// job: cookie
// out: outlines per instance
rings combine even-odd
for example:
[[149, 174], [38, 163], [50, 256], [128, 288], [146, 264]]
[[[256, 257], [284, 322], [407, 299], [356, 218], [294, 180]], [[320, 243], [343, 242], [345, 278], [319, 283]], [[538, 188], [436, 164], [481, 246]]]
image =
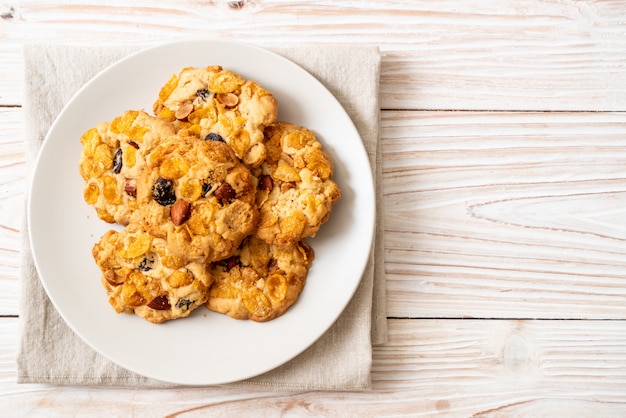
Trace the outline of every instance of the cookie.
[[135, 187], [137, 178], [145, 166], [146, 157], [159, 143], [175, 133], [175, 128], [173, 124], [159, 119], [142, 111], [126, 111], [120, 116], [114, 119], [110, 123], [104, 122], [85, 132], [81, 138], [82, 150], [79, 163], [79, 171], [86, 184], [83, 196], [85, 201], [95, 208], [99, 217], [109, 223], [128, 224], [133, 211], [137, 208]]
[[253, 232], [258, 222], [258, 212], [255, 202], [256, 190], [251, 172], [238, 159], [230, 147], [224, 143], [206, 140], [179, 132], [176, 136], [155, 148], [149, 156], [146, 169], [137, 180], [137, 200], [139, 208], [132, 220], [142, 225], [150, 234], [167, 240], [169, 250], [176, 256], [189, 261], [210, 262], [231, 256], [245, 237]]
[[210, 66], [205, 68], [185, 68], [177, 75], [173, 75], [167, 83], [162, 87], [153, 107], [154, 113], [160, 118], [170, 121], [176, 121], [179, 126], [192, 130], [203, 138], [225, 141], [232, 147], [238, 157], [249, 167], [258, 167], [265, 158], [265, 152], [263, 131], [264, 127], [275, 122], [278, 109], [277, 101], [274, 96], [254, 81], [246, 80], [241, 76], [219, 66]]
[[321, 144], [310, 130], [290, 123], [280, 122], [265, 129], [267, 154], [265, 162], [255, 171], [258, 181], [257, 204], [260, 211], [260, 220], [256, 235], [269, 244], [281, 246], [291, 246], [306, 237], [314, 236], [322, 225], [327, 221], [334, 205], [341, 196], [341, 191], [333, 179], [333, 163], [331, 158], [322, 148]]
[[192, 311], [205, 303], [208, 297], [208, 289], [213, 282], [207, 265], [203, 263], [187, 263], [169, 252], [165, 240], [153, 237], [135, 225], [130, 225], [121, 232], [111, 230], [105, 233], [93, 247], [92, 254], [102, 273], [102, 282], [109, 298], [109, 302], [117, 313], [133, 313], [153, 323], [160, 323], [164, 321], [188, 316]]
[[214, 282], [209, 291], [209, 299], [205, 305], [209, 310], [225, 314], [236, 319], [249, 319], [259, 322], [269, 321], [281, 315], [296, 302], [305, 284], [308, 271], [314, 256], [313, 250], [303, 241], [289, 247], [278, 247], [270, 245], [255, 237], [246, 239], [234, 256], [226, 260], [212, 264], [211, 271]]

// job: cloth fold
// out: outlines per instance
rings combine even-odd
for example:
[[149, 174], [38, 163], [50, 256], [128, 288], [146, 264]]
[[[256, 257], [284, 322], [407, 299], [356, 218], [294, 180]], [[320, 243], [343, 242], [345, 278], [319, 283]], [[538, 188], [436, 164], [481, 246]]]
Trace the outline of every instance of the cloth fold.
[[[377, 48], [345, 45], [299, 46], [266, 47], [294, 62], [319, 79], [335, 96], [344, 107], [357, 127], [369, 156], [376, 184], [377, 206], [376, 234], [369, 261], [358, 289], [346, 309], [332, 327], [314, 344], [294, 359], [267, 373], [228, 386], [261, 387], [276, 389], [313, 390], [335, 389], [344, 390], [369, 388], [373, 345], [385, 342], [387, 337], [383, 248], [382, 180], [380, 159], [378, 85], [380, 69], [380, 55]], [[168, 387], [173, 385], [144, 377], [124, 369], [92, 350], [65, 324], [49, 300], [38, 277], [32, 257], [26, 223], [24, 219], [21, 264], [20, 327], [21, 336], [18, 348], [18, 383], [46, 383], [68, 385], [104, 385], [146, 387]], [[26, 155], [28, 172], [32, 173], [39, 149], [50, 126], [65, 104], [77, 90], [105, 67], [142, 48], [138, 46], [107, 46], [93, 47], [36, 44], [24, 46], [25, 86], [24, 106]]]

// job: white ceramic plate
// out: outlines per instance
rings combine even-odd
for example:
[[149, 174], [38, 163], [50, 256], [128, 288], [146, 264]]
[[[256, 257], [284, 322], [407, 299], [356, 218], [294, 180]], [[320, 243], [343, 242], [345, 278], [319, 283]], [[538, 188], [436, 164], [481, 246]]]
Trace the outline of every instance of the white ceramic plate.
[[[61, 112], [47, 135], [38, 159], [29, 196], [28, 216], [30, 236], [35, 262], [47, 294], [67, 324], [91, 347], [120, 366], [145, 376], [173, 383], [192, 385], [222, 384], [255, 376], [282, 365], [309, 347], [335, 322], [355, 292], [368, 259], [373, 234], [375, 206], [374, 190], [369, 161], [359, 135], [348, 115], [331, 93], [316, 79], [291, 61], [261, 48], [229, 41], [186, 41], [147, 49], [120, 61], [104, 70], [81, 89]], [[203, 307], [195, 310], [190, 317], [155, 325], [133, 315], [117, 315], [109, 304], [100, 280], [100, 273], [91, 256], [91, 247], [110, 226], [98, 219], [93, 209], [83, 201], [83, 182], [77, 169], [81, 147], [79, 140], [83, 132], [102, 121], [108, 121], [128, 109], [144, 109], [149, 112], [161, 86], [174, 74], [187, 66], [200, 66], [221, 65], [259, 83], [274, 94], [279, 103], [279, 119], [303, 125], [316, 133], [335, 162], [335, 179], [343, 192], [328, 221], [314, 239], [308, 240], [316, 255], [301, 297], [281, 318], [265, 323], [238, 321], [209, 311]]]

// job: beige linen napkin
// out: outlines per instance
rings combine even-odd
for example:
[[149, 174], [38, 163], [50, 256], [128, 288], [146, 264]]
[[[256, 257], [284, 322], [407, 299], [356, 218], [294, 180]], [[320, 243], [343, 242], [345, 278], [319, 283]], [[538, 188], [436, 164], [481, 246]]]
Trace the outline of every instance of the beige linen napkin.
[[[297, 357], [275, 370], [229, 386], [255, 386], [276, 389], [361, 389], [369, 387], [373, 344], [386, 342], [386, 319], [382, 227], [382, 202], [380, 153], [378, 135], [379, 116], [378, 87], [380, 56], [377, 48], [349, 46], [299, 46], [269, 48], [300, 65], [319, 79], [338, 99], [350, 115], [361, 135], [368, 153], [377, 183], [377, 233], [368, 265], [356, 294], [335, 324], [314, 344]], [[31, 254], [26, 222], [24, 222], [21, 268], [20, 330], [21, 334], [17, 357], [19, 383], [46, 383], [70, 385], [100, 385], [164, 387], [172, 385], [135, 374], [118, 366], [91, 349], [64, 323], [49, 300], [39, 280]], [[24, 50], [25, 78], [25, 93], [24, 104], [26, 157], [30, 174], [42, 142], [50, 126], [65, 104], [79, 88], [106, 66], [137, 50], [139, 46], [111, 47], [85, 47], [61, 45], [27, 45]]]

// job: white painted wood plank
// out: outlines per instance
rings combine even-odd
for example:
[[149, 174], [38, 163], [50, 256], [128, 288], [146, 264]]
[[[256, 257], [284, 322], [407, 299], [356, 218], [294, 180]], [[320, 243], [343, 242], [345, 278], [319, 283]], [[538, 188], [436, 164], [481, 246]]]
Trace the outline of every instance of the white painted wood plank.
[[292, 43], [346, 43], [379, 45], [383, 54], [381, 81], [382, 107], [393, 109], [569, 110], [626, 110], [626, 10], [620, 2], [599, 0], [546, 2], [541, 0], [463, 2], [448, 0], [433, 2], [380, 0], [364, 2], [290, 1], [242, 1], [243, 8], [230, 7], [228, 1], [202, 2], [187, 0], [169, 0], [160, 2], [111, 0], [105, 3], [93, 0], [59, 1], [26, 0], [2, 3], [0, 61], [7, 64], [0, 79], [0, 104], [21, 104], [21, 59], [19, 47], [23, 42], [48, 41], [84, 44], [110, 44], [158, 42], [195, 37], [230, 38], [262, 45]]
[[0, 108], [0, 124], [2, 128], [0, 132], [0, 315], [17, 315], [17, 305], [19, 285], [19, 258], [21, 242], [22, 223], [25, 212], [26, 170], [24, 148], [22, 140], [22, 108]]
[[389, 322], [390, 342], [374, 350], [373, 390], [360, 392], [282, 392], [220, 388], [197, 388], [158, 390], [109, 388], [82, 388], [15, 384], [15, 350], [18, 328], [16, 319], [0, 319], [0, 406], [10, 407], [15, 416], [65, 416], [99, 414], [105, 411], [112, 416], [233, 416], [353, 416], [366, 417], [398, 415], [431, 416], [436, 413], [457, 416], [573, 416], [582, 417], [617, 416], [626, 414], [623, 389], [626, 385], [626, 323], [622, 321], [518, 321], [476, 320], [393, 320]]
[[385, 112], [382, 121], [384, 183], [386, 263], [389, 315], [403, 317], [626, 318], [626, 227], [623, 222], [626, 217], [626, 113], [559, 113]]

